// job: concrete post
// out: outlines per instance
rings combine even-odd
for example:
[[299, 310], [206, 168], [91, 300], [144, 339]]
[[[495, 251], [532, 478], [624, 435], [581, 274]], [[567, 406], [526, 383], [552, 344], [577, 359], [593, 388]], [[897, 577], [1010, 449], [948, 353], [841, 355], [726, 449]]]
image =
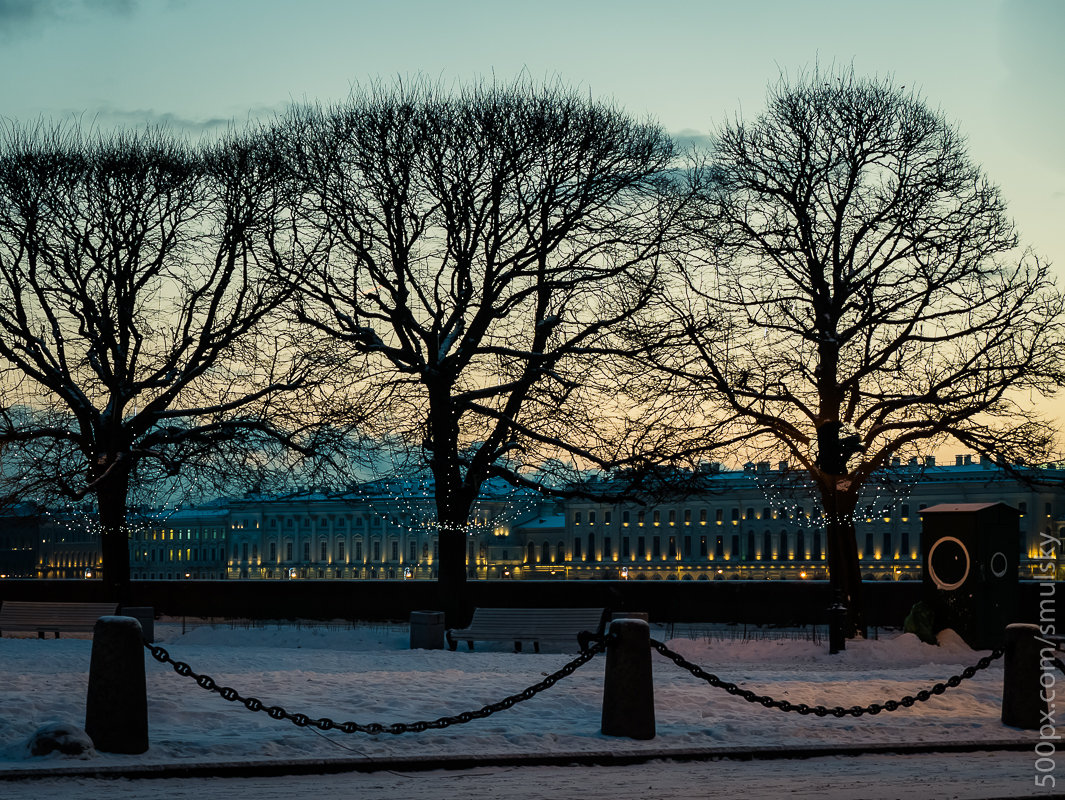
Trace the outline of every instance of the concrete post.
[[[1028, 730], [1039, 730], [1048, 708], [1048, 690], [1042, 682], [1044, 670], [1055, 670], [1049, 662], [1054, 656], [1054, 647], [1039, 637], [1039, 627], [1034, 624], [1011, 624], [1006, 627], [1005, 639], [1002, 708], [1001, 720], [1004, 724]], [[1053, 682], [1058, 676], [1051, 673], [1049, 691], [1053, 693]], [[1041, 655], [1046, 655], [1046, 662], [1041, 659]]]
[[85, 731], [92, 740], [97, 751], [128, 754], [140, 754], [149, 749], [143, 635], [140, 623], [134, 617], [106, 616], [95, 622], [87, 697]]
[[649, 625], [647, 621], [638, 619], [617, 619], [610, 622], [609, 631], [612, 637], [608, 645], [605, 673], [601, 731], [604, 735], [626, 737], [636, 739], [652, 739], [656, 736]]
[[121, 606], [119, 610], [119, 616], [132, 617], [137, 619], [141, 626], [143, 638], [143, 642], [154, 643], [154, 607], [139, 607]]
[[410, 616], [410, 649], [443, 649], [445, 637], [445, 614], [441, 611], [411, 611]]

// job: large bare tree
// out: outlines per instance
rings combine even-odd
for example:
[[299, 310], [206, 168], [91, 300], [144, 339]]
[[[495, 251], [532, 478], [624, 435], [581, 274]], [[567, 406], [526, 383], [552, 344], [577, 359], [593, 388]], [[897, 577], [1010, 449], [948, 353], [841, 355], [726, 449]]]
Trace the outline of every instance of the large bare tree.
[[831, 582], [860, 621], [861, 581], [853, 518], [861, 489], [876, 473], [952, 442], [1007, 464], [1048, 458], [1054, 433], [1026, 401], [1031, 393], [1052, 393], [1062, 378], [1063, 301], [1044, 262], [1021, 250], [1000, 192], [968, 158], [963, 136], [915, 93], [884, 79], [863, 79], [850, 71], [814, 72], [797, 80], [782, 79], [769, 93], [767, 110], [752, 123], [739, 120], [723, 125], [698, 176], [704, 187], [699, 215], [691, 221], [698, 245], [689, 251], [680, 281], [643, 328], [669, 381], [663, 389], [689, 400], [689, 413], [743, 420], [753, 446], [809, 476], [824, 506]]
[[239, 463], [261, 464], [273, 442], [294, 441], [308, 421], [295, 418], [290, 392], [310, 386], [309, 362], [277, 319], [267, 320], [289, 293], [285, 286], [267, 280], [264, 265], [291, 236], [291, 217], [283, 211], [284, 182], [272, 150], [256, 137], [235, 136], [223, 144], [194, 148], [158, 129], [93, 136], [71, 127], [25, 127], [6, 125], [0, 141], [0, 440], [5, 444], [2, 480], [22, 497], [54, 492], [73, 500], [90, 495], [96, 500], [102, 537], [103, 576], [121, 601], [127, 600], [129, 573], [126, 516], [131, 487], [152, 483], [163, 496], [182, 476], [201, 482], [212, 467], [231, 475]]
[[675, 158], [672, 142], [656, 125], [637, 122], [618, 109], [557, 86], [538, 87], [522, 80], [510, 86], [479, 85], [448, 91], [417, 80], [413, 84], [359, 89], [342, 106], [299, 109], [282, 123], [292, 165], [306, 187], [303, 210], [329, 238], [328, 252], [300, 287], [298, 317], [331, 340], [366, 355], [369, 387], [378, 399], [387, 398], [390, 441], [403, 440], [433, 478], [440, 542], [439, 578], [450, 613], [464, 613], [467, 518], [485, 480], [495, 476], [523, 486], [537, 483], [527, 468], [538, 462], [601, 465], [611, 460], [603, 448], [617, 450], [630, 421], [612, 389], [596, 381], [612, 328], [645, 305], [656, 279], [657, 256], [678, 202], [666, 173]]

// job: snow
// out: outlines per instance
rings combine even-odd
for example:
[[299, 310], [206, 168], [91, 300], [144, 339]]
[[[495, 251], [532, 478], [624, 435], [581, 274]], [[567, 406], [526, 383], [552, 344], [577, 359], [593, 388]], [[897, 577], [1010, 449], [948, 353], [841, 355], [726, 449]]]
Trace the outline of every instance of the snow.
[[[961, 685], [912, 708], [855, 718], [801, 716], [755, 706], [699, 681], [656, 653], [653, 658], [657, 738], [645, 742], [604, 736], [599, 731], [605, 657], [600, 656], [534, 698], [484, 719], [421, 733], [373, 736], [303, 728], [227, 701], [146, 654], [150, 749], [146, 754], [30, 755], [27, 742], [44, 725], [82, 726], [92, 641], [87, 638], [39, 639], [3, 637], [0, 648], [0, 773], [60, 775], [64, 770], [125, 767], [460, 756], [655, 752], [659, 758], [735, 748], [867, 746], [951, 742], [1038, 742], [1037, 735], [1001, 725], [1002, 660]], [[514, 796], [647, 797], [649, 775], [668, 793], [705, 794], [707, 776], [727, 796], [729, 774], [754, 797], [780, 794], [771, 781], [784, 781], [790, 796], [1048, 796], [1033, 785], [1035, 755], [1031, 750], [901, 756], [888, 754], [781, 761], [661, 761], [622, 767], [495, 767], [453, 772], [351, 774], [326, 776], [101, 781], [84, 777], [0, 781], [2, 798], [157, 796], [167, 784], [170, 795], [208, 797], [253, 798], [286, 797], [310, 787], [323, 796], [347, 796], [357, 784], [361, 796], [431, 797], [454, 793], [476, 796], [479, 774], [487, 796]], [[513, 653], [505, 643], [475, 651], [409, 650], [409, 629], [404, 625], [184, 624], [165, 620], [156, 623], [157, 642], [175, 659], [241, 693], [316, 718], [388, 723], [432, 719], [482, 707], [536, 683], [574, 657], [570, 652]], [[902, 698], [961, 672], [982, 657], [948, 630], [937, 647], [921, 643], [914, 635], [893, 633], [876, 640], [849, 642], [845, 653], [829, 656], [827, 643], [798, 639], [732, 640], [711, 631], [679, 631], [667, 645], [725, 681], [796, 703], [851, 706]], [[835, 776], [855, 794], [825, 795]], [[848, 776], [881, 777], [860, 791]], [[586, 787], [605, 781], [614, 789], [601, 795]], [[943, 794], [941, 782], [953, 774], [952, 794]], [[665, 629], [652, 625], [652, 637], [665, 638]]]

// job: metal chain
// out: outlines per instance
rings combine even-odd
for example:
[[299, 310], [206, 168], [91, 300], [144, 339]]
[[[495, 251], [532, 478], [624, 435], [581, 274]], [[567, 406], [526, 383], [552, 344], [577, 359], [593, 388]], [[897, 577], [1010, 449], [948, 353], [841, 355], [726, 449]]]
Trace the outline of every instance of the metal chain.
[[158, 662], [171, 664], [179, 675], [193, 678], [200, 687], [217, 693], [227, 701], [239, 701], [250, 711], [264, 711], [272, 718], [278, 720], [287, 719], [299, 727], [313, 726], [322, 731], [336, 730], [344, 733], [397, 734], [445, 728], [451, 725], [466, 723], [476, 719], [481, 719], [530, 699], [572, 673], [606, 649], [608, 637], [597, 637], [596, 641], [581, 651], [580, 655], [555, 672], [522, 691], [474, 711], [469, 711], [428, 721], [386, 724], [378, 723], [361, 724], [354, 722], [337, 723], [326, 717], [315, 719], [300, 713], [292, 713], [279, 706], [267, 706], [258, 698], [241, 696], [238, 691], [230, 687], [220, 686], [209, 675], [196, 674], [187, 663], [173, 660], [164, 648], [145, 643], [146, 648]]
[[950, 677], [947, 681], [935, 684], [931, 689], [921, 690], [913, 696], [906, 696], [897, 701], [889, 700], [881, 704], [874, 703], [868, 706], [853, 706], [849, 708], [838, 706], [833, 708], [803, 704], [794, 704], [788, 701], [777, 700], [767, 695], [760, 695], [723, 680], [692, 663], [660, 642], [652, 639], [651, 646], [664, 656], [672, 660], [680, 667], [689, 671], [694, 676], [747, 701], [786, 712], [794, 711], [802, 715], [831, 716], [839, 718], [847, 716], [859, 717], [865, 714], [875, 715], [883, 711], [894, 711], [900, 708], [908, 708], [919, 702], [928, 701], [932, 696], [943, 694], [947, 688], [957, 687], [964, 679], [970, 679], [980, 670], [987, 668], [996, 659], [1003, 655], [1003, 649], [996, 650], [989, 656], [981, 658], [975, 666], [967, 667], [961, 674]]

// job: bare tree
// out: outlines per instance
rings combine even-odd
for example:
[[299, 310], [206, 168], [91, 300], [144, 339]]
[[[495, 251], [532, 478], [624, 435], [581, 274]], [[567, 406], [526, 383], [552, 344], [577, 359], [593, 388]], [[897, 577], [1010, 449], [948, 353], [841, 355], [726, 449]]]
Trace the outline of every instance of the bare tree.
[[549, 460], [592, 466], [609, 462], [605, 449], [617, 450], [629, 421], [612, 388], [592, 380], [614, 327], [647, 303], [657, 272], [656, 258], [677, 203], [665, 173], [675, 159], [672, 143], [656, 125], [635, 122], [619, 110], [558, 87], [476, 85], [449, 93], [419, 81], [412, 85], [356, 91], [346, 104], [330, 109], [304, 108], [283, 121], [292, 164], [307, 188], [304, 210], [330, 238], [328, 252], [301, 286], [297, 316], [333, 341], [367, 355], [370, 390], [389, 403], [388, 433], [406, 444], [433, 476], [440, 541], [439, 578], [451, 613], [463, 613], [468, 514], [485, 480], [497, 476], [519, 485], [539, 485], [527, 467]]
[[294, 442], [307, 421], [295, 419], [290, 392], [310, 386], [309, 362], [282, 323], [269, 317], [287, 296], [287, 288], [267, 280], [264, 266], [291, 237], [279, 168], [270, 148], [254, 137], [233, 137], [223, 145], [195, 149], [157, 130], [92, 137], [72, 128], [22, 128], [8, 125], [0, 143], [0, 439], [5, 445], [2, 480], [25, 496], [51, 489], [71, 499], [94, 495], [100, 517], [104, 579], [124, 602], [127, 598], [130, 571], [125, 520], [131, 487], [156, 481], [162, 493], [178, 478], [214, 468], [231, 474], [240, 462], [261, 463], [273, 442]]
[[753, 446], [809, 475], [824, 505], [831, 582], [859, 618], [861, 580], [853, 517], [860, 490], [875, 473], [890, 470], [893, 460], [931, 452], [952, 440], [1003, 464], [1046, 459], [1054, 442], [1052, 430], [1025, 401], [1031, 392], [1050, 394], [1061, 381], [1063, 301], [1044, 263], [1017, 248], [1017, 238], [1000, 193], [968, 159], [962, 135], [914, 94], [886, 79], [862, 79], [849, 72], [815, 73], [795, 81], [783, 80], [770, 91], [767, 110], [752, 124], [737, 120], [722, 127], [698, 176], [704, 185], [701, 211], [692, 224], [700, 247], [692, 250], [669, 298], [642, 321], [668, 383], [663, 390], [689, 400], [687, 412], [743, 420]]

